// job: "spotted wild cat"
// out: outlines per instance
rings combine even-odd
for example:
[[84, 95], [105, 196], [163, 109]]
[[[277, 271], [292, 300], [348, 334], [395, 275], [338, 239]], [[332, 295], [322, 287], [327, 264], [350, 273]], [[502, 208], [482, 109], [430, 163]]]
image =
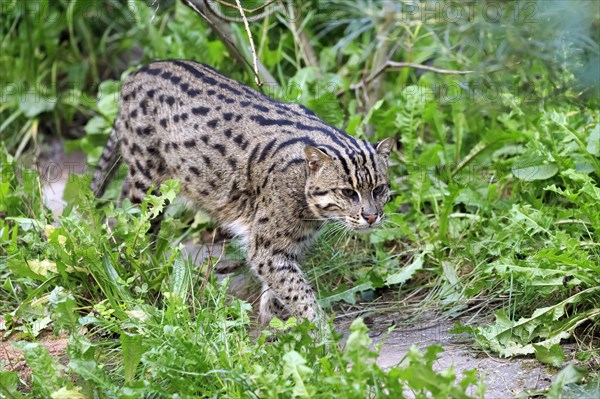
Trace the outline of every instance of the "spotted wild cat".
[[201, 64], [190, 61], [158, 61], [145, 66], [133, 73], [125, 80], [121, 93], [119, 114], [94, 176], [92, 186], [96, 196], [102, 195], [115, 167], [122, 157], [128, 166], [128, 175], [123, 194], [138, 204], [152, 185], [159, 187], [166, 179], [180, 179], [182, 194], [208, 213], [244, 243], [251, 268], [262, 281], [264, 290], [260, 305], [260, 321], [265, 322], [284, 309], [295, 315], [312, 320], [321, 313], [314, 292], [300, 268], [300, 263], [323, 223], [330, 221], [340, 223], [357, 232], [368, 232], [383, 220], [383, 208], [389, 196], [388, 157], [393, 145], [392, 138], [373, 144], [357, 139], [325, 123], [303, 106], [278, 102]]

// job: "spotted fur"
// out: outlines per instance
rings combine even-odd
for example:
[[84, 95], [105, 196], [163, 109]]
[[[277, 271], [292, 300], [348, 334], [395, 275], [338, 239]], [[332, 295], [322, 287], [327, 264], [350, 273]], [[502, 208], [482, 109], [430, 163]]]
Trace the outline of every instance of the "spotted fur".
[[133, 203], [140, 203], [151, 186], [158, 187], [167, 179], [179, 178], [183, 194], [238, 236], [245, 245], [249, 264], [265, 286], [259, 315], [264, 323], [284, 309], [297, 316], [313, 319], [320, 313], [313, 290], [301, 270], [300, 263], [324, 222], [334, 221], [358, 232], [368, 232], [382, 222], [383, 207], [389, 196], [387, 161], [394, 142], [389, 138], [375, 145], [358, 139], [323, 122], [311, 111], [301, 105], [278, 102], [201, 64], [189, 61], [159, 61], [146, 65], [127, 78], [122, 89], [119, 114], [91, 185], [97, 197], [101, 195], [121, 156], [128, 166], [128, 176], [124, 191]]

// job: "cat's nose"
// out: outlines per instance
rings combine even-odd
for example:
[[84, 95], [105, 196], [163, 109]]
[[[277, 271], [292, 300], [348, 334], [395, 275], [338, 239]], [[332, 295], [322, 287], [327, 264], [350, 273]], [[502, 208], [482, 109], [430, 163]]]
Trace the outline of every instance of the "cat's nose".
[[368, 224], [372, 224], [376, 222], [377, 218], [377, 215], [375, 214], [362, 214], [363, 218], [366, 220]]

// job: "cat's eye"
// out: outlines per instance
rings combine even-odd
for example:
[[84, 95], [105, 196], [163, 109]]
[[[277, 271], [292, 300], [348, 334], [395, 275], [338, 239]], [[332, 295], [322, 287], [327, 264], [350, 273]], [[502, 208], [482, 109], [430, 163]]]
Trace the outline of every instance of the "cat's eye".
[[351, 189], [342, 189], [341, 191], [343, 195], [354, 200], [357, 199], [358, 199], [358, 193], [355, 191]]
[[384, 194], [387, 187], [387, 185], [380, 185], [373, 189], [373, 195], [376, 196], [380, 196]]

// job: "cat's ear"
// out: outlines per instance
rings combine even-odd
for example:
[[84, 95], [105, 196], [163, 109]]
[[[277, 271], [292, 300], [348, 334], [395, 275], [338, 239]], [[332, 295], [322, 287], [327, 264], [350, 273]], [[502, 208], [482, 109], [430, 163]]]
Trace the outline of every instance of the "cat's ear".
[[325, 163], [330, 161], [331, 159], [330, 157], [317, 147], [309, 146], [305, 146], [304, 151], [306, 156], [306, 160], [310, 170], [314, 172], [318, 171]]
[[395, 142], [394, 138], [390, 137], [388, 137], [377, 143], [372, 144], [378, 154], [383, 157], [387, 160], [394, 146]]

